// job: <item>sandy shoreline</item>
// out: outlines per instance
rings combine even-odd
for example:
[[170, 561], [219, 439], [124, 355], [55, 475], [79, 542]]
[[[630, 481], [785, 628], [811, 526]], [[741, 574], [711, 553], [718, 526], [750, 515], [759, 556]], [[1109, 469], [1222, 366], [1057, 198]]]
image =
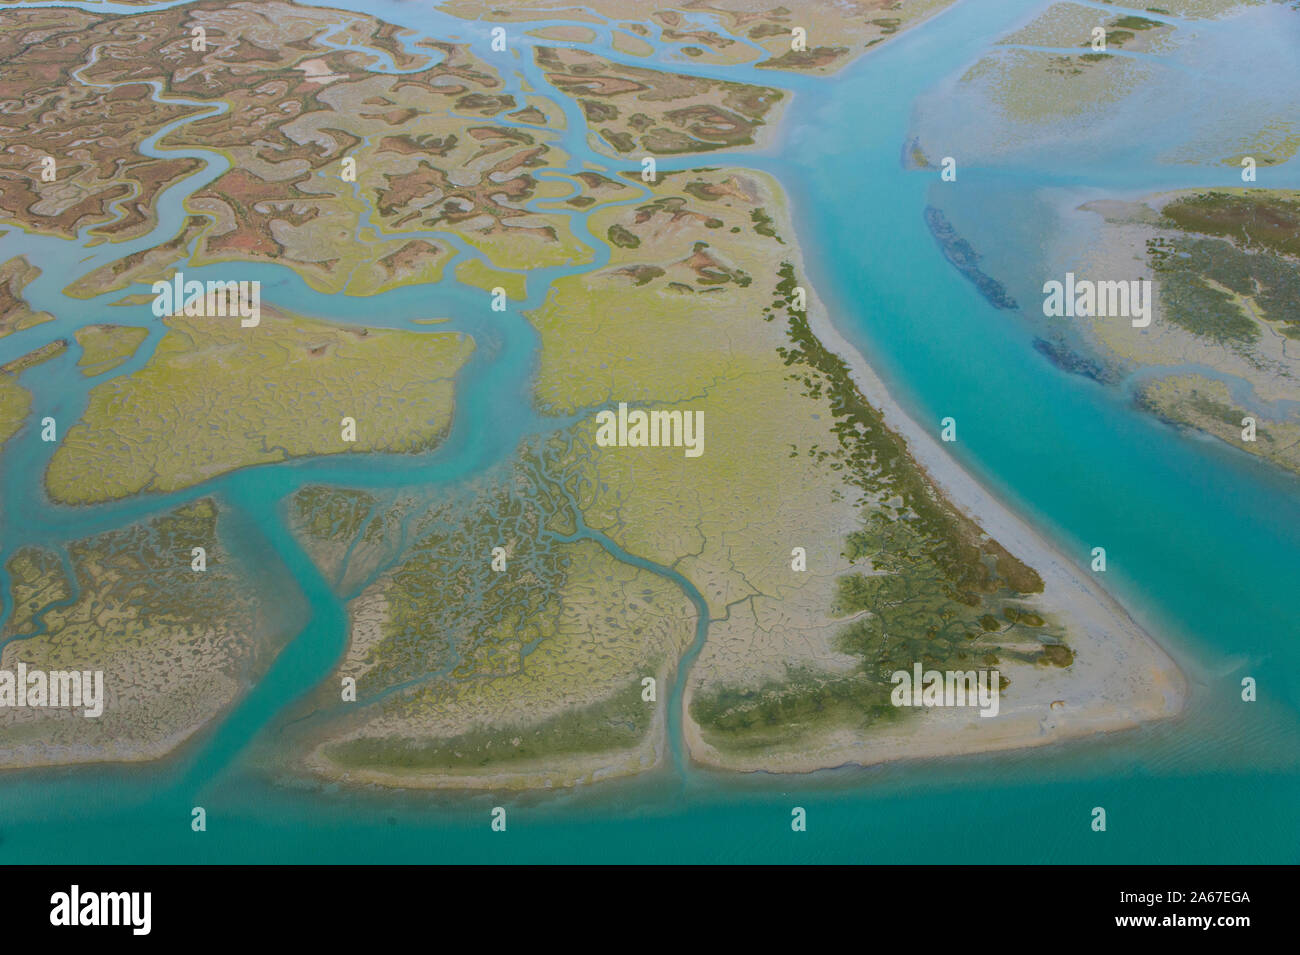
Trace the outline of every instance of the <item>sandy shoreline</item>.
[[[707, 743], [689, 714], [693, 688], [688, 679], [683, 701], [683, 732], [692, 760], [703, 765], [734, 770], [803, 773], [850, 764], [869, 765], [904, 759], [960, 755], [1040, 746], [1066, 739], [1133, 728], [1145, 722], [1176, 716], [1187, 703], [1187, 681], [1174, 660], [1099, 583], [1073, 564], [1041, 534], [965, 471], [941, 446], [934, 429], [924, 428], [902, 409], [864, 357], [835, 327], [814, 288], [807, 288], [809, 327], [822, 344], [845, 361], [855, 385], [891, 428], [906, 441], [909, 453], [947, 500], [1014, 555], [1039, 573], [1045, 590], [1032, 601], [1067, 627], [1067, 642], [1075, 650], [1075, 662], [1066, 669], [1021, 666], [1000, 668], [1014, 683], [1003, 693], [1000, 716], [983, 720], [973, 708], [933, 708], [901, 725], [860, 736], [846, 730], [798, 753], [775, 754], [751, 762], [728, 757]], [[797, 241], [792, 251], [798, 275], [808, 276]], [[787, 207], [780, 210], [784, 234], [796, 235]]]

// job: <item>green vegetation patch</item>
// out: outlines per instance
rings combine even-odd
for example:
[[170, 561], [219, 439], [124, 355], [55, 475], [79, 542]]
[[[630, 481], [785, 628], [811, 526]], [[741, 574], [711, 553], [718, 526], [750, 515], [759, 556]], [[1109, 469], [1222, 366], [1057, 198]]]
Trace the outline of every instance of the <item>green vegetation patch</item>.
[[591, 755], [634, 748], [646, 735], [655, 709], [642, 700], [640, 681], [630, 683], [607, 700], [587, 707], [568, 709], [541, 723], [480, 729], [445, 739], [359, 738], [325, 747], [327, 757], [344, 768], [423, 772], [460, 772], [501, 768], [505, 765], [576, 755]]
[[617, 119], [620, 115], [617, 107], [611, 104], [599, 102], [594, 100], [584, 98], [579, 100], [588, 122], [607, 122]]
[[1188, 399], [1191, 408], [1203, 415], [1223, 423], [1235, 429], [1241, 426], [1241, 412], [1237, 409], [1230, 406], [1198, 390], [1194, 390]]
[[829, 725], [867, 726], [878, 722], [898, 719], [901, 714], [889, 701], [890, 687], [864, 673], [830, 676], [806, 670], [791, 670], [783, 681], [770, 681], [754, 689], [727, 687], [698, 695], [692, 700], [691, 717], [704, 729], [709, 742], [733, 752], [761, 752], [775, 745], [789, 744]]
[[1266, 250], [1245, 250], [1226, 240], [1179, 237], [1171, 239], [1160, 238], [1147, 241], [1148, 258], [1160, 282], [1163, 313], [1169, 320], [1195, 333], [1222, 343], [1250, 345], [1261, 336], [1257, 322], [1243, 310], [1242, 301], [1251, 301], [1263, 319], [1276, 323], [1283, 334], [1300, 339], [1300, 263]]
[[790, 50], [781, 55], [767, 59], [755, 64], [757, 68], [784, 69], [814, 69], [829, 65], [848, 53], [850, 49], [843, 47], [826, 47], [820, 46], [803, 51]]
[[1163, 210], [1163, 215], [1181, 230], [1233, 239], [1248, 248], [1269, 250], [1300, 257], [1300, 202], [1273, 195], [1252, 193], [1241, 195], [1218, 192], [1209, 192], [1177, 199], [1167, 204]]
[[778, 242], [785, 243], [776, 232], [773, 219], [768, 215], [763, 208], [751, 210], [750, 216], [755, 225], [754, 228], [756, 233], [767, 237], [776, 238]]
[[616, 223], [610, 226], [607, 233], [608, 238], [611, 243], [618, 247], [632, 249], [636, 248], [640, 245], [640, 241], [639, 237], [625, 227]]
[[1160, 27], [1166, 24], [1136, 15], [1125, 15], [1114, 21], [1112, 25], [1115, 28], [1128, 31], [1141, 31]]
[[636, 141], [630, 133], [605, 127], [600, 130], [600, 134], [619, 152], [632, 152], [636, 147]]

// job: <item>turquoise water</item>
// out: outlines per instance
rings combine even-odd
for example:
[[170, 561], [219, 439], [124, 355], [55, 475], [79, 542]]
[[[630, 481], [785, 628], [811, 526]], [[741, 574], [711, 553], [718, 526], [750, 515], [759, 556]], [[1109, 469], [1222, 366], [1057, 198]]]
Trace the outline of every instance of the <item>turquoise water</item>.
[[[1040, 5], [1020, 0], [994, 5], [965, 2], [828, 79], [697, 65], [656, 40], [657, 60], [675, 70], [782, 86], [794, 94], [777, 140], [767, 150], [661, 161], [661, 169], [730, 163], [771, 171], [787, 189], [811, 280], [843, 330], [922, 424], [955, 415], [961, 427], [957, 458], [1084, 566], [1090, 546], [1105, 544], [1111, 561], [1105, 584], [1179, 661], [1192, 683], [1188, 711], [1177, 720], [1123, 734], [1024, 752], [787, 777], [718, 775], [685, 764], [673, 719], [674, 759], [660, 772], [571, 794], [515, 797], [506, 834], [489, 831], [487, 810], [502, 797], [290, 789], [263, 778], [250, 756], [276, 735], [277, 718], [330, 671], [344, 648], [344, 609], [282, 524], [282, 501], [299, 486], [319, 480], [360, 487], [452, 486], [510, 458], [520, 437], [544, 426], [528, 400], [537, 339], [521, 312], [540, 303], [553, 278], [602, 265], [608, 253], [572, 212], [575, 233], [592, 248], [591, 262], [529, 273], [528, 298], [503, 315], [483, 309], [482, 293], [448, 281], [364, 299], [315, 293], [290, 269], [241, 265], [240, 278], [261, 279], [264, 299], [314, 316], [393, 327], [444, 315], [480, 345], [461, 382], [454, 430], [439, 451], [417, 458], [353, 456], [250, 469], [182, 493], [83, 509], [51, 507], [39, 482], [50, 451], [31, 422], [1, 457], [4, 559], [22, 543], [67, 541], [169, 509], [181, 501], [215, 493], [240, 517], [240, 546], [285, 594], [287, 613], [305, 624], [254, 691], [226, 719], [171, 761], [146, 768], [101, 767], [0, 776], [0, 861], [1116, 861], [1133, 862], [1298, 861], [1300, 633], [1292, 603], [1300, 552], [1300, 498], [1295, 481], [1214, 443], [1189, 438], [1132, 411], [1123, 392], [1062, 374], [1032, 351], [1033, 325], [991, 308], [945, 261], [921, 219], [937, 175], [899, 164], [919, 96], [933, 94]], [[995, 233], [1020, 207], [1005, 199], [1044, 186], [1144, 191], [1234, 181], [1233, 169], [1172, 166], [1160, 159], [1168, 143], [1154, 135], [1126, 140], [1121, 156], [1063, 151], [963, 167], [957, 188]], [[1, 362], [92, 321], [146, 324], [154, 335], [120, 374], [137, 369], [162, 331], [145, 309], [113, 308], [116, 294], [71, 305], [58, 291], [73, 276], [124, 251], [13, 233], [0, 238], [0, 260], [24, 251], [47, 270], [29, 297], [60, 320], [0, 341]], [[340, 3], [439, 37], [468, 40], [504, 72], [508, 90], [554, 95], [527, 53], [488, 54], [487, 29], [400, 2]], [[22, 378], [35, 394], [34, 415], [55, 414], [65, 429], [84, 409], [88, 383], [75, 371], [76, 349]], [[177, 233], [184, 196], [224, 170], [224, 159], [196, 150], [210, 165], [165, 194], [155, 235], [134, 244], [145, 248]], [[586, 160], [611, 169], [640, 168], [593, 152], [579, 111], [569, 103], [560, 142], [576, 172]], [[1195, 94], [1171, 102], [1158, 128], [1169, 132], [1230, 92], [1203, 81]], [[1281, 9], [1260, 14], [1292, 44], [1269, 43], [1283, 75], [1297, 68], [1284, 51], [1300, 49], [1300, 17]], [[1224, 44], [1250, 44], [1252, 32], [1231, 21], [1221, 29]], [[1294, 161], [1270, 171], [1271, 184], [1299, 185]], [[1109, 832], [1091, 833], [1088, 812], [1099, 804], [1108, 810]], [[1239, 703], [1240, 678], [1259, 680], [1260, 703]], [[808, 833], [789, 831], [792, 805], [809, 808]], [[208, 809], [208, 833], [189, 831], [193, 805]], [[625, 63], [645, 62], [613, 53], [606, 28], [592, 47]], [[373, 68], [392, 71], [391, 59], [377, 55]], [[221, 270], [185, 267], [200, 279]]]

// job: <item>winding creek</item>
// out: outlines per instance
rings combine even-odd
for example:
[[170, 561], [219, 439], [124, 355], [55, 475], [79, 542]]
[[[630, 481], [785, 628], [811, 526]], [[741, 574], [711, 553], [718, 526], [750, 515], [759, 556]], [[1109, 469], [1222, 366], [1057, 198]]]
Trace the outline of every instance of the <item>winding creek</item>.
[[[491, 798], [292, 789], [268, 781], [246, 756], [292, 703], [330, 673], [346, 645], [346, 608], [285, 526], [284, 501], [313, 482], [367, 488], [454, 486], [511, 459], [521, 438], [568, 423], [536, 414], [530, 393], [539, 339], [526, 318], [557, 278], [603, 267], [609, 248], [586, 227], [587, 212], [564, 209], [590, 261], [528, 272], [527, 298], [500, 314], [484, 308], [484, 293], [453, 279], [364, 298], [314, 291], [293, 269], [267, 264], [240, 265], [240, 277], [262, 281], [263, 300], [314, 317], [389, 328], [444, 315], [479, 346], [459, 380], [453, 429], [438, 450], [421, 456], [354, 455], [298, 460], [236, 472], [184, 491], [80, 508], [52, 506], [41, 482], [52, 449], [29, 424], [0, 457], [0, 566], [26, 544], [62, 545], [215, 494], [237, 514], [239, 545], [311, 619], [256, 686], [220, 724], [162, 765], [9, 773], [0, 778], [0, 861], [515, 861], [700, 860], [741, 861], [1294, 861], [1300, 828], [1291, 809], [1300, 790], [1300, 629], [1292, 596], [1300, 555], [1300, 498], [1295, 481], [1226, 448], [1182, 435], [1132, 410], [1124, 392], [1064, 374], [1032, 352], [1033, 322], [995, 310], [946, 262], [922, 220], [936, 176], [899, 163], [918, 99], [937, 96], [994, 42], [1042, 6], [1037, 0], [964, 3], [878, 48], [831, 79], [791, 75], [745, 66], [711, 67], [688, 60], [660, 36], [649, 37], [658, 64], [674, 71], [781, 87], [793, 95], [777, 137], [768, 148], [660, 160], [660, 169], [731, 165], [769, 171], [787, 190], [806, 267], [841, 331], [860, 349], [916, 421], [957, 417], [963, 438], [953, 453], [970, 472], [1028, 517], [1081, 566], [1099, 540], [1114, 557], [1107, 586], [1174, 655], [1193, 683], [1190, 709], [1177, 720], [1114, 736], [1024, 752], [786, 777], [733, 777], [692, 767], [681, 746], [681, 699], [686, 674], [707, 633], [703, 599], [688, 580], [580, 527], [618, 559], [673, 580], [702, 615], [693, 646], [681, 662], [668, 706], [671, 759], [662, 771], [572, 794], [518, 797], [507, 837], [493, 836], [486, 823]], [[54, 414], [62, 432], [83, 413], [90, 387], [142, 367], [164, 331], [146, 307], [116, 308], [121, 292], [75, 301], [61, 291], [72, 279], [121, 256], [172, 239], [186, 216], [183, 200], [228, 168], [220, 153], [159, 148], [168, 131], [228, 107], [170, 97], [166, 101], [209, 108], [150, 135], [142, 153], [200, 158], [204, 166], [165, 191], [150, 235], [118, 245], [10, 232], [0, 238], [0, 262], [22, 253], [45, 271], [26, 291], [33, 308], [51, 311], [57, 320], [0, 340], [0, 363], [95, 322], [142, 325], [151, 334], [132, 359], [108, 375], [86, 380], [75, 367], [79, 346], [24, 375], [36, 417]], [[1224, 93], [1201, 81], [1140, 139], [1143, 118], [1117, 111], [1135, 134], [1117, 157], [1107, 150], [962, 169], [961, 186], [992, 223], [1009, 227], [1020, 206], [1002, 198], [1040, 188], [1099, 188], [1135, 195], [1184, 186], [1232, 185], [1234, 170], [1161, 162], [1168, 136]], [[421, 35], [468, 41], [502, 72], [509, 94], [546, 96], [564, 111], [557, 146], [568, 162], [540, 176], [640, 168], [594, 149], [578, 104], [551, 87], [531, 57], [531, 45], [581, 45], [634, 66], [648, 61], [613, 51], [611, 29], [597, 24], [591, 45], [537, 41], [512, 28], [512, 52], [487, 55], [488, 28], [395, 0], [331, 2], [411, 28]], [[1252, 26], [1289, 32], [1300, 50], [1300, 16], [1270, 9]], [[1223, 45], [1248, 43], [1251, 31], [1234, 21], [1206, 26]], [[1300, 189], [1300, 167], [1295, 160], [1269, 171], [1270, 184]], [[1113, 829], [1099, 840], [1085, 824], [1091, 806], [1106, 805]], [[1249, 709], [1236, 701], [1241, 675], [1259, 679], [1262, 700]], [[479, 254], [446, 232], [412, 232], [453, 248], [459, 261]], [[809, 807], [809, 832], [793, 837], [787, 822], [791, 804]], [[188, 829], [192, 805], [208, 808], [209, 833]], [[220, 278], [221, 266], [183, 267], [188, 278]], [[371, 69], [396, 73], [392, 58], [377, 50]], [[132, 5], [91, 4], [92, 11], [140, 12]], [[1299, 88], [1300, 63], [1277, 68]], [[530, 206], [556, 212], [561, 203], [547, 198]]]

